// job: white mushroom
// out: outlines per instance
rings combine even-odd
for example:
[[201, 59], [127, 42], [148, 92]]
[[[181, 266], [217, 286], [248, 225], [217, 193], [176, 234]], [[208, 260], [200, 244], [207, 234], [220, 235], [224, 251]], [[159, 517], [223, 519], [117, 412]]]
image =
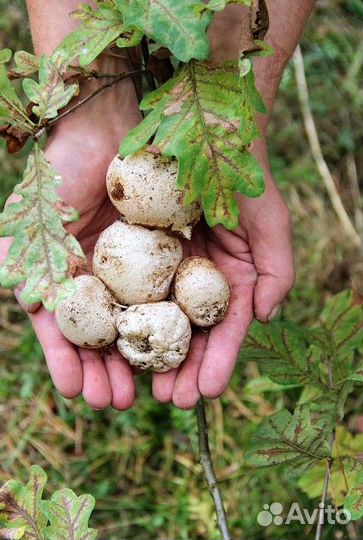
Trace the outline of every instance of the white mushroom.
[[158, 303], [131, 306], [119, 315], [117, 324], [120, 335], [117, 344], [119, 351], [131, 364], [142, 369], [151, 369], [157, 372], [165, 372], [178, 367], [185, 358], [188, 352], [191, 336], [191, 328], [189, 320], [176, 304], [172, 302], [162, 302]]
[[175, 301], [189, 318], [191, 322], [200, 327], [206, 327], [214, 325], [222, 320], [228, 307], [230, 292], [229, 285], [221, 271], [208, 259], [201, 257], [191, 257], [184, 260], [180, 265], [176, 274], [173, 289], [173, 295]]
[[56, 309], [55, 315], [58, 326], [63, 335], [72, 343], [79, 346], [89, 348], [101, 348], [115, 341], [118, 335], [116, 325], [114, 306], [115, 300], [102, 282], [97, 277], [89, 275], [83, 275], [75, 278], [76, 292], [69, 298], [62, 301]]
[[173, 231], [179, 232], [186, 238], [190, 239], [193, 225], [201, 218], [201, 208], [199, 203], [184, 204], [184, 193], [176, 189], [177, 169], [177, 161], [142, 150], [135, 154], [122, 159], [117, 155], [110, 164], [107, 175], [107, 187], [110, 199], [121, 214], [126, 222], [157, 228], [169, 228]]
[[168, 235], [163, 231], [146, 229], [140, 226], [126, 224], [120, 221], [116, 221], [104, 231], [101, 234], [96, 244], [93, 259], [93, 270], [95, 275], [101, 279], [114, 294], [121, 304], [129, 305], [159, 301], [165, 299], [169, 294], [171, 282], [182, 257], [182, 248], [179, 239]]

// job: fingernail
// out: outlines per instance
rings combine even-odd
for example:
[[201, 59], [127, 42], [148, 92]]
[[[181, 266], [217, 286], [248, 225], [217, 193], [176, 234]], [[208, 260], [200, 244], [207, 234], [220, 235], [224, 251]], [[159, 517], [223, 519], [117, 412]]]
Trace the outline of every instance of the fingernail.
[[268, 317], [268, 320], [269, 322], [275, 319], [280, 313], [282, 305], [280, 304], [278, 304], [272, 309]]

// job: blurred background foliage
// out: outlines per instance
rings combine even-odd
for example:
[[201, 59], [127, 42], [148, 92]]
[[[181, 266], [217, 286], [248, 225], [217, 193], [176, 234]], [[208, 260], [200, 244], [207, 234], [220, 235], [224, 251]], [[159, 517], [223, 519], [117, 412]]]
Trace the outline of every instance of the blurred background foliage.
[[[155, 403], [151, 398], [149, 376], [139, 377], [137, 401], [132, 410], [122, 413], [111, 410], [100, 412], [91, 410], [79, 399], [72, 401], [61, 398], [51, 385], [39, 346], [27, 321], [8, 291], [0, 291], [0, 484], [12, 477], [24, 479], [31, 464], [41, 464], [49, 474], [52, 491], [66, 485], [79, 493], [90, 492], [97, 498], [97, 505], [92, 525], [99, 528], [101, 539], [217, 539], [212, 503], [196, 459], [196, 424], [194, 413]], [[315, 166], [303, 125], [292, 62], [286, 70], [270, 128], [270, 152], [273, 171], [290, 207], [294, 222], [297, 283], [284, 306], [282, 316], [303, 324], [311, 324], [327, 299], [340, 290], [351, 288], [362, 293], [363, 271], [361, 254], [342, 230]], [[310, 104], [318, 129], [322, 149], [344, 205], [356, 227], [360, 224], [362, 177], [362, 67], [363, 59], [362, 24], [363, 8], [360, 0], [319, 0], [301, 42], [310, 94]], [[284, 391], [260, 377], [256, 366], [238, 364], [230, 387], [221, 399], [208, 404], [208, 414], [212, 426], [211, 439], [218, 477], [225, 496], [233, 537], [253, 540], [312, 537], [312, 527], [299, 525], [260, 527], [255, 519], [264, 504], [277, 500], [288, 505], [297, 500], [306, 509], [316, 508], [318, 500], [305, 484], [288, 481], [280, 471], [268, 470], [255, 472], [244, 464], [243, 453], [248, 437], [262, 418], [296, 401], [299, 390]], [[0, 46], [30, 50], [30, 38], [23, 0], [0, 1]], [[19, 180], [24, 163], [24, 155], [9, 156], [0, 140], [0, 207]], [[361, 412], [363, 398], [358, 392], [349, 399], [345, 430], [355, 433], [363, 431]], [[356, 524], [343, 529], [338, 526], [325, 526], [324, 539], [360, 539], [363, 533]]]

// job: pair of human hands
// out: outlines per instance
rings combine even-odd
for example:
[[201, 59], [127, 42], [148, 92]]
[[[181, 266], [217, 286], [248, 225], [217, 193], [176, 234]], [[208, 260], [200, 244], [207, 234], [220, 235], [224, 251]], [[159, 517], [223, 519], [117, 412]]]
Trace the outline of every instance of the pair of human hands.
[[[255, 143], [253, 151], [265, 171], [266, 191], [261, 197], [252, 200], [239, 195], [240, 223], [236, 230], [230, 231], [220, 226], [210, 229], [202, 222], [196, 227], [191, 240], [184, 243], [184, 256], [199, 255], [208, 257], [221, 269], [231, 286], [231, 296], [228, 311], [223, 321], [207, 333], [200, 331], [194, 333], [187, 358], [179, 368], [163, 374], [154, 374], [152, 386], [155, 399], [160, 402], [173, 402], [177, 407], [192, 408], [201, 395], [212, 399], [220, 396], [227, 386], [235, 365], [242, 342], [254, 317], [266, 322], [272, 319], [293, 284], [294, 278], [290, 214], [269, 172], [265, 141], [261, 139]], [[108, 199], [105, 181], [107, 167], [116, 153], [119, 139], [128, 129], [127, 121], [121, 128], [115, 124], [113, 129], [107, 114], [95, 114], [96, 124], [86, 110], [62, 121], [52, 134], [46, 152], [48, 158], [64, 180], [58, 192], [64, 200], [80, 212], [80, 220], [66, 228], [78, 237], [90, 264], [95, 243], [100, 233], [117, 218], [117, 212]], [[53, 314], [47, 312], [43, 306], [25, 306], [37, 336], [42, 346], [50, 374], [57, 389], [68, 399], [81, 395], [92, 408], [101, 409], [110, 405], [119, 411], [131, 407], [135, 396], [134, 373], [131, 367], [116, 349], [104, 355], [100, 351], [75, 347], [63, 337], [58, 328]], [[5, 256], [10, 242], [6, 239], [0, 241], [0, 263]]]

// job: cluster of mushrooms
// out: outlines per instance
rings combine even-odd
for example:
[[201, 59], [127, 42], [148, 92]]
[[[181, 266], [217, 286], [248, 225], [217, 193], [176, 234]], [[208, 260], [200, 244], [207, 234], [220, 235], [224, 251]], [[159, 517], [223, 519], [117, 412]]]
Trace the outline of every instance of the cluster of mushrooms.
[[183, 259], [182, 238], [190, 240], [193, 227], [201, 217], [201, 209], [199, 203], [184, 205], [182, 192], [176, 189], [177, 162], [142, 150], [136, 154], [122, 159], [117, 155], [110, 164], [107, 175], [107, 188], [110, 199], [120, 213], [120, 218], [102, 232], [95, 246], [93, 261], [93, 275], [82, 275], [75, 278], [76, 291], [70, 298], [62, 301], [57, 308], [55, 315], [59, 329], [68, 340], [77, 346], [89, 348], [104, 348], [117, 341], [118, 350], [131, 364], [139, 368], [162, 372], [178, 367], [187, 355], [192, 333], [191, 324], [201, 327], [211, 327], [222, 320], [228, 307], [230, 288], [223, 274], [208, 258], [196, 256]]

